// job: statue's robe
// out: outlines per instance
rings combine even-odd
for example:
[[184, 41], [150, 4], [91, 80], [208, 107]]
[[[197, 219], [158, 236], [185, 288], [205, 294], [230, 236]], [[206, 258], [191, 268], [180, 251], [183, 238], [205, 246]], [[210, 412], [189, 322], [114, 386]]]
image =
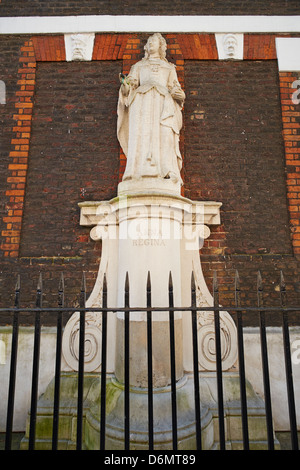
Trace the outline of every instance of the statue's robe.
[[120, 87], [118, 106], [118, 126], [117, 133], [120, 144], [127, 158], [126, 167], [123, 180], [136, 179], [143, 177], [157, 177], [166, 178], [174, 176], [181, 182], [180, 171], [182, 167], [182, 159], [179, 148], [179, 134], [182, 127], [182, 104], [172, 98], [170, 91], [175, 88], [181, 89], [177, 76], [175, 66], [167, 61], [159, 59], [143, 59], [132, 67], [127, 79], [131, 84], [129, 96], [124, 96]]

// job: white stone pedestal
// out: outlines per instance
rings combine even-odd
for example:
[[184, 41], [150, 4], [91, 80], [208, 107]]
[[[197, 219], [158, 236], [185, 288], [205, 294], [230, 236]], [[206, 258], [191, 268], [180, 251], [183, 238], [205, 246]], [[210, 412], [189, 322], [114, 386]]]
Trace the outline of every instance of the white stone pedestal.
[[[153, 181], [149, 179], [144, 189], [129, 182], [119, 183], [119, 196], [109, 201], [80, 203], [81, 212], [80, 225], [91, 227], [91, 237], [95, 240], [102, 240], [102, 252], [98, 275], [93, 291], [87, 301], [87, 307], [100, 307], [104, 272], [107, 280], [108, 306], [114, 308], [124, 308], [125, 279], [128, 273], [130, 307], [143, 308], [147, 306], [147, 278], [150, 273], [152, 306], [167, 309], [152, 312], [153, 386], [157, 428], [156, 435], [169, 436], [165, 438], [159, 437], [161, 449], [170, 447], [171, 431], [171, 409], [165, 405], [171, 402], [171, 389], [169, 323], [169, 299], [168, 290], [170, 273], [172, 277], [175, 308], [191, 306], [191, 278], [194, 273], [199, 308], [213, 305], [213, 300], [204, 280], [198, 251], [210, 233], [209, 225], [220, 224], [220, 202], [195, 202], [178, 195], [179, 188], [169, 181], [160, 181], [153, 187]], [[147, 413], [141, 411], [147, 409], [148, 370], [147, 365], [147, 313], [142, 311], [130, 312], [130, 385], [131, 435], [134, 434], [134, 448], [146, 448], [145, 435], [147, 431]], [[195, 444], [195, 424], [192, 381], [188, 378], [193, 368], [191, 325], [191, 312], [175, 312], [175, 346], [176, 380], [178, 396], [178, 440], [191, 449]], [[108, 314], [108, 344], [107, 371], [115, 377], [109, 386], [109, 396], [114, 396], [114, 406], [108, 405], [107, 424], [110, 448], [121, 448], [120, 438], [124, 433], [120, 411], [124, 402], [124, 311]], [[214, 314], [200, 311], [198, 316], [199, 370], [215, 371]], [[85, 372], [101, 372], [101, 323], [97, 315], [87, 314], [86, 330], [88, 345], [85, 364]], [[228, 312], [221, 312], [222, 357], [224, 370], [234, 368], [237, 358], [235, 326]], [[78, 359], [72, 341], [78, 341], [79, 316], [75, 313], [67, 325], [63, 340], [64, 371], [77, 370]], [[206, 438], [211, 441], [211, 430], [207, 427]], [[209, 415], [204, 403], [201, 415]], [[203, 420], [204, 428], [209, 424]]]
[[[198, 305], [204, 307], [213, 305], [213, 300], [204, 280], [200, 262], [199, 251], [204, 239], [210, 235], [209, 225], [220, 224], [220, 202], [194, 202], [184, 197], [168, 194], [139, 194], [119, 196], [107, 202], [88, 202], [80, 203], [81, 213], [80, 224], [91, 227], [91, 237], [95, 240], [102, 240], [102, 255], [97, 279], [93, 290], [87, 301], [87, 307], [101, 307], [103, 276], [107, 276], [108, 306], [113, 308], [124, 307], [124, 293], [126, 273], [128, 273], [130, 292], [130, 307], [146, 307], [146, 290], [148, 271], [151, 278], [152, 307], [168, 307], [168, 288], [170, 272], [172, 276], [175, 307], [188, 307], [191, 302], [191, 277], [194, 272]], [[134, 346], [131, 374], [132, 386], [145, 386], [146, 345], [143, 330], [146, 319], [146, 312], [131, 312], [130, 317]], [[154, 339], [158, 346], [156, 358], [154, 349], [154, 378], [158, 386], [170, 384], [168, 349], [163, 355], [159, 344], [165, 344], [168, 320], [168, 312], [153, 312]], [[175, 313], [178, 378], [182, 376], [184, 371], [192, 371], [192, 354], [190, 334], [190, 314]], [[215, 360], [212, 343], [214, 332], [213, 314], [198, 312], [199, 368], [203, 370], [215, 370]], [[122, 374], [122, 350], [123, 312], [109, 316], [108, 327], [109, 340], [108, 361], [108, 372], [116, 373], [121, 380]], [[235, 363], [237, 355], [235, 326], [228, 312], [221, 312], [221, 329], [223, 348], [223, 367], [229, 370]], [[76, 370], [77, 365], [76, 348], [72, 346], [72, 338], [77, 338], [73, 331], [78, 330], [79, 318], [78, 314], [74, 314], [66, 328], [63, 341], [63, 351], [65, 363], [64, 370]], [[86, 359], [85, 370], [89, 372], [101, 370], [99, 333], [96, 340], [90, 339], [89, 355]], [[92, 337], [102, 325], [88, 313], [86, 333]]]

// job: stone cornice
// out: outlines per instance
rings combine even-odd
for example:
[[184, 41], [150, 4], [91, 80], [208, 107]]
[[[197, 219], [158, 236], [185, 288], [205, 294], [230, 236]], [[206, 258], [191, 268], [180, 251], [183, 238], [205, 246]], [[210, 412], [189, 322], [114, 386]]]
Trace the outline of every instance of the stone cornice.
[[154, 32], [159, 31], [163, 33], [171, 32], [194, 33], [279, 33], [300, 33], [300, 15], [292, 16], [266, 16], [232, 15], [224, 16], [176, 15], [172, 16], [130, 15], [90, 15], [88, 16], [56, 16], [4, 17], [0, 18], [0, 34], [56, 34], [77, 33], [134, 32]]

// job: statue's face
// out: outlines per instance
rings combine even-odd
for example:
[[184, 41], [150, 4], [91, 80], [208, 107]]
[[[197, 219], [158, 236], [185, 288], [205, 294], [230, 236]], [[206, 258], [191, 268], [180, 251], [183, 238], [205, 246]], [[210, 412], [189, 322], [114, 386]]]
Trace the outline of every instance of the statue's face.
[[150, 54], [157, 53], [159, 50], [160, 46], [160, 42], [158, 37], [156, 36], [151, 36], [148, 40], [148, 49]]

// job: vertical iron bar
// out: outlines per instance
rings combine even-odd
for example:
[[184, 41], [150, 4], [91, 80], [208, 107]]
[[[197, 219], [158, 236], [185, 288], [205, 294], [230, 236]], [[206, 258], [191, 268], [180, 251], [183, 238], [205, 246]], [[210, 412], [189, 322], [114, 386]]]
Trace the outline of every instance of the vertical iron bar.
[[249, 450], [249, 440], [248, 425], [247, 402], [246, 393], [245, 372], [244, 351], [243, 334], [242, 313], [241, 309], [240, 292], [240, 283], [238, 271], [236, 271], [235, 278], [235, 301], [237, 309], [237, 326], [238, 346], [239, 368], [240, 391], [241, 397], [242, 426], [243, 434], [243, 442], [244, 450]]
[[129, 372], [130, 366], [130, 347], [129, 342], [130, 334], [129, 309], [129, 281], [128, 272], [126, 273], [125, 288], [124, 301], [125, 305], [125, 309], [124, 315], [125, 321], [124, 326], [125, 330], [124, 335], [124, 384], [125, 388], [124, 393], [124, 408], [125, 434], [124, 438], [125, 442], [125, 450], [129, 450], [130, 448], [130, 384]]
[[174, 312], [175, 311], [171, 310], [174, 306], [173, 289], [172, 276], [170, 271], [169, 278], [169, 308], [170, 306], [169, 315], [169, 323], [170, 345], [170, 357], [171, 379], [171, 388], [172, 410], [172, 432], [173, 450], [177, 450], [177, 411], [176, 388], [176, 374], [175, 351], [175, 337], [174, 316]]
[[[269, 372], [268, 355], [267, 344], [266, 331], [265, 312], [261, 310], [259, 311], [260, 323], [261, 351], [262, 359], [263, 378], [265, 399], [266, 420], [267, 428], [268, 446], [269, 450], [274, 450], [273, 426], [272, 419], [272, 409], [271, 402], [270, 381]], [[257, 284], [258, 306], [259, 308], [263, 307], [263, 290], [261, 273], [258, 271], [257, 280]]]
[[283, 331], [284, 356], [285, 358], [286, 381], [287, 389], [288, 404], [290, 424], [291, 434], [291, 442], [292, 450], [298, 450], [297, 422], [296, 416], [295, 405], [294, 389], [293, 382], [293, 375], [291, 359], [290, 340], [288, 318], [288, 313], [284, 309], [286, 306], [286, 288], [283, 274], [281, 271], [280, 280], [280, 294], [281, 306], [283, 309], [282, 313]]
[[18, 275], [15, 290], [15, 298], [14, 305], [15, 309], [13, 317], [12, 343], [11, 348], [10, 373], [9, 384], [8, 399], [7, 418], [6, 425], [5, 446], [5, 450], [11, 450], [13, 423], [14, 406], [15, 394], [16, 372], [17, 358], [18, 344], [19, 322], [19, 314], [18, 310], [20, 303], [20, 275]]
[[219, 428], [220, 450], [225, 450], [225, 436], [224, 413], [223, 393], [222, 372], [221, 342], [220, 329], [219, 301], [219, 294], [217, 278], [216, 272], [214, 272], [213, 281], [213, 288], [214, 310], [215, 337], [216, 349], [216, 362], [217, 380], [218, 402], [219, 424]]
[[82, 441], [83, 419], [83, 397], [84, 375], [84, 370], [85, 336], [85, 314], [86, 292], [86, 286], [85, 273], [83, 273], [81, 290], [80, 297], [80, 307], [79, 330], [79, 349], [78, 372], [78, 381], [77, 414], [77, 426], [76, 447], [77, 451], [82, 449]]
[[[102, 313], [102, 340], [101, 363], [101, 398], [100, 421], [100, 450], [105, 450], [105, 442], [106, 410], [106, 374], [107, 352], [107, 312], [103, 310]], [[107, 309], [107, 287], [106, 274], [104, 274], [103, 284], [102, 305], [103, 309]]]
[[60, 386], [61, 361], [62, 347], [62, 310], [61, 310], [64, 306], [64, 278], [62, 272], [60, 279], [58, 291], [58, 300], [57, 323], [56, 353], [55, 374], [54, 403], [53, 416], [52, 448], [52, 450], [57, 450], [58, 440], [59, 413]]
[[201, 450], [202, 446], [201, 441], [201, 420], [200, 397], [199, 372], [198, 369], [199, 369], [198, 362], [199, 364], [198, 353], [198, 348], [197, 325], [197, 318], [196, 299], [196, 295], [194, 274], [192, 271], [191, 284], [191, 303], [192, 311], [191, 309], [192, 321], [192, 332], [193, 354], [193, 362], [194, 384], [194, 393], [195, 409], [196, 431], [196, 444], [197, 450]]
[[[147, 312], [147, 346], [148, 368], [148, 422], [149, 444], [149, 450], [153, 450], [153, 378], [152, 349], [152, 309]], [[151, 288], [150, 272], [148, 270], [147, 283], [147, 307], [150, 308], [152, 307]]]
[[[40, 348], [41, 319], [40, 315], [40, 311], [37, 311], [35, 317], [34, 345], [33, 356], [32, 381], [31, 399], [30, 416], [29, 443], [29, 450], [34, 450], [35, 444], [36, 418], [37, 409], [38, 389], [39, 368]], [[42, 307], [42, 276], [40, 272], [36, 295], [36, 308], [41, 309]]]

